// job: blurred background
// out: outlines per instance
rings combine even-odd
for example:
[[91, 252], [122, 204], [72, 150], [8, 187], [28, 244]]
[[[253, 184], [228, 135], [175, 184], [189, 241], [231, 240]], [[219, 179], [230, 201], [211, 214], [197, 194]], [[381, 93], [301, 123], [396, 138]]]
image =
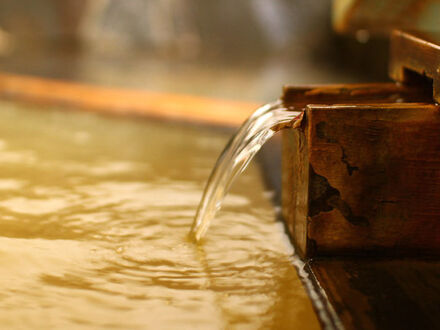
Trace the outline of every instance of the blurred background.
[[[204, 116], [204, 123], [216, 125], [220, 122], [239, 124], [257, 105], [273, 101], [281, 95], [283, 85], [298, 85], [387, 81], [388, 35], [393, 28], [425, 29], [432, 30], [440, 27], [440, 0], [315, 0], [311, 1], [289, 0], [224, 0], [220, 1], [186, 0], [1, 0], [0, 5], [0, 93], [2, 97], [28, 100], [44, 104], [53, 104], [66, 108], [79, 105], [84, 107], [113, 108], [117, 110], [133, 107], [162, 118], [189, 118], [196, 121]], [[271, 186], [280, 192], [280, 140], [274, 139], [262, 150], [260, 159]], [[86, 85], [144, 91], [150, 93], [132, 96], [111, 89], [103, 94], [95, 88], [81, 88]], [[61, 80], [77, 84], [52, 84], [49, 80], [41, 79], [34, 82], [12, 78], [4, 73]], [[157, 99], [151, 92], [161, 92]], [[228, 100], [240, 102], [231, 105]]]
[[[332, 27], [332, 2], [328, 0], [300, 1], [284, 0], [215, 1], [194, 0], [1, 0], [0, 5], [0, 71], [70, 80], [101, 85], [144, 89], [230, 99], [263, 102], [271, 101], [281, 94], [281, 85], [356, 82], [386, 79], [386, 42], [373, 38], [361, 28], [355, 36], [337, 35]], [[338, 1], [346, 5], [357, 1]]]

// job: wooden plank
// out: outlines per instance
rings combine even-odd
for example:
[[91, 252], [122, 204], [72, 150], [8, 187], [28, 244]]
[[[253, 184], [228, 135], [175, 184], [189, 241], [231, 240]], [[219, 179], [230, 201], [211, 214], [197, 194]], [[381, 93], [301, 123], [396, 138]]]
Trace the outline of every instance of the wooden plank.
[[409, 86], [393, 82], [387, 83], [340, 84], [309, 86], [285, 86], [283, 90], [282, 100], [286, 106], [293, 106], [303, 108], [310, 104], [321, 104], [325, 105], [338, 104], [354, 104], [377, 103], [391, 103], [414, 102], [432, 102], [432, 86]]
[[214, 99], [188, 95], [164, 93], [148, 91], [103, 87], [49, 79], [0, 73], [0, 98], [33, 103], [58, 106], [65, 108], [84, 110], [116, 115], [129, 115], [162, 119], [204, 123], [214, 125], [235, 126], [240, 124], [259, 106], [255, 103]]

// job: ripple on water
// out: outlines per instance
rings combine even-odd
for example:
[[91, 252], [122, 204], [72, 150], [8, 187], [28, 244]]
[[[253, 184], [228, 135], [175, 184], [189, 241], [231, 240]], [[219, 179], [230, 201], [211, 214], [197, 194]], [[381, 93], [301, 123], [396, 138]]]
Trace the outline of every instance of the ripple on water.
[[289, 260], [291, 252], [285, 245], [283, 231], [274, 221], [274, 209], [265, 195], [261, 177], [256, 166], [251, 166], [226, 200], [224, 209], [204, 241], [199, 246], [190, 242], [187, 235], [208, 172], [228, 136], [190, 127], [107, 118], [73, 112], [25, 110], [6, 103], [0, 103], [0, 255], [0, 322], [4, 328], [71, 328], [162, 329], [287, 328], [315, 329], [319, 327], [310, 303]]

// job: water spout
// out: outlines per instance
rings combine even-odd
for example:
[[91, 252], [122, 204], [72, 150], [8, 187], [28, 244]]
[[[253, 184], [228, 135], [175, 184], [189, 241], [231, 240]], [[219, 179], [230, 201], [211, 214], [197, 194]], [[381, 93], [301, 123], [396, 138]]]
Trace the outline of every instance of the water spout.
[[286, 127], [297, 127], [302, 119], [303, 111], [285, 107], [280, 100], [271, 104], [264, 105], [258, 109], [247, 119], [228, 143], [218, 159], [211, 173], [207, 183], [191, 229], [191, 236], [198, 241], [203, 237], [216, 213], [221, 207], [223, 200], [229, 189], [232, 183], [239, 174], [243, 172], [249, 163], [264, 144], [279, 130]]

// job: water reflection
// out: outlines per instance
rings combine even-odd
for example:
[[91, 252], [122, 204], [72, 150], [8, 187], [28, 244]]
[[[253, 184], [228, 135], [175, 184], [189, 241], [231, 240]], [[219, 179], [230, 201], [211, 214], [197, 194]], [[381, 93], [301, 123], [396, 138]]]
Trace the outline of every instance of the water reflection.
[[289, 260], [290, 251], [283, 241], [282, 231], [274, 221], [274, 211], [267, 197], [257, 168], [253, 165], [226, 200], [225, 209], [202, 246], [188, 241], [187, 233], [207, 175], [229, 134], [167, 124], [108, 118], [71, 112], [26, 110], [1, 102], [0, 123], [0, 266], [0, 322], [7, 328], [87, 328], [154, 329], [293, 328], [317, 328], [318, 324], [309, 301]]

